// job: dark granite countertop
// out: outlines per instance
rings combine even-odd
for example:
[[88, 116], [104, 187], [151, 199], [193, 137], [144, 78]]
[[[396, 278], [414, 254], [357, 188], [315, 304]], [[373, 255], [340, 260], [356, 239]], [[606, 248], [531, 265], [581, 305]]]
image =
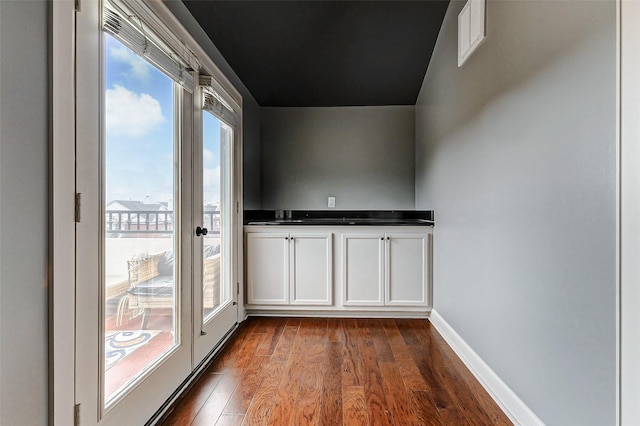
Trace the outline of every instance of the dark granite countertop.
[[434, 226], [434, 220], [433, 211], [417, 211], [413, 210], [391, 211], [335, 210], [249, 210], [244, 212], [244, 225], [325, 225], [329, 226], [344, 225], [377, 226]]

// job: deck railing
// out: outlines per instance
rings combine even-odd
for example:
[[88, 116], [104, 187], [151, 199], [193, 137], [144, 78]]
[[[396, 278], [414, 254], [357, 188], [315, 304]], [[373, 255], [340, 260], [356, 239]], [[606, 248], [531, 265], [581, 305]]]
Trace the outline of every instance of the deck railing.
[[[163, 234], [171, 234], [174, 229], [174, 211], [136, 211], [106, 210], [105, 215], [105, 230], [108, 237], [135, 237], [143, 235], [155, 234], [160, 237]], [[214, 234], [220, 234], [220, 212], [211, 210], [203, 212], [203, 222], [202, 226], [208, 229], [209, 233]]]

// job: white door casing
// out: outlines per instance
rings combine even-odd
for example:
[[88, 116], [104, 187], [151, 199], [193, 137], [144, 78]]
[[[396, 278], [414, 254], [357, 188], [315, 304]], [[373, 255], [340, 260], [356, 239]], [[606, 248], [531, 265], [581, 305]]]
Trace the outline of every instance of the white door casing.
[[640, 55], [637, 50], [640, 40], [640, 2], [632, 0], [617, 0], [618, 24], [618, 88], [618, 118], [619, 122], [617, 156], [619, 176], [618, 191], [618, 275], [618, 359], [617, 383], [618, 387], [617, 410], [617, 423], [623, 426], [630, 426], [640, 424], [640, 344], [640, 264], [638, 260], [640, 256], [640, 168], [637, 163], [640, 156], [640, 74]]
[[52, 65], [52, 135], [50, 179], [52, 192], [51, 197], [50, 255], [51, 275], [49, 307], [50, 380], [49, 387], [50, 424], [73, 424], [74, 388], [70, 383], [74, 383], [75, 369], [75, 317], [74, 307], [75, 303], [75, 226], [74, 219], [75, 169], [68, 164], [75, 158], [75, 113], [74, 109], [75, 94], [74, 77], [75, 5], [73, 0], [60, 0], [51, 3]]

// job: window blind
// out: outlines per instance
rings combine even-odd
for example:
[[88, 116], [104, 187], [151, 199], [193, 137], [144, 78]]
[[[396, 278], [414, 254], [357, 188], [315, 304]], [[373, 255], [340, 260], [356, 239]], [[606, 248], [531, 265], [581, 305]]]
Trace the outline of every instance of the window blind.
[[202, 108], [207, 111], [213, 114], [220, 119], [233, 127], [237, 127], [240, 123], [240, 119], [236, 109], [232, 106], [230, 102], [226, 101], [224, 96], [216, 90], [212, 77], [204, 75], [200, 75], [199, 85], [202, 89], [203, 98], [202, 101]]
[[145, 8], [143, 3], [139, 1], [117, 0], [103, 0], [103, 30], [124, 44], [137, 54], [144, 58], [157, 67], [168, 76], [188, 90], [193, 91], [195, 87], [193, 72], [199, 68], [199, 64], [195, 55], [182, 43], [174, 37], [157, 22], [151, 22], [153, 14]]

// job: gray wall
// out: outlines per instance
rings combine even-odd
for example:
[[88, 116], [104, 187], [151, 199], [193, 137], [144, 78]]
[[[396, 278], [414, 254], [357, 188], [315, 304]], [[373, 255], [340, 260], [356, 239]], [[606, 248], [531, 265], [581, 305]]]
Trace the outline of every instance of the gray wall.
[[260, 129], [261, 112], [260, 108], [253, 98], [251, 97], [248, 102], [246, 97], [243, 112], [243, 173], [244, 209], [259, 209], [261, 205], [261, 152]]
[[414, 161], [415, 121], [414, 106], [383, 106], [376, 107], [286, 108], [263, 108], [261, 132], [262, 154], [262, 208], [267, 209], [327, 209], [327, 196], [336, 196], [336, 209], [414, 209]]
[[45, 425], [48, 419], [47, 378], [47, 246], [47, 166], [48, 124], [47, 51], [48, 1], [14, 1], [0, 0], [0, 298], [0, 425]]
[[416, 207], [435, 209], [434, 302], [435, 308], [470, 345], [543, 421], [550, 425], [613, 425], [615, 421], [616, 304], [615, 223], [616, 28], [615, 3], [611, 1], [487, 1], [487, 40], [462, 68], [456, 68], [456, 18], [464, 3], [451, 2], [416, 108]]
[[244, 209], [260, 209], [260, 201], [261, 176], [260, 149], [260, 108], [254, 98], [197, 22], [183, 3], [179, 0], [168, 0], [164, 2], [168, 8], [200, 45], [243, 97], [243, 164], [244, 174], [243, 178], [244, 202]]

